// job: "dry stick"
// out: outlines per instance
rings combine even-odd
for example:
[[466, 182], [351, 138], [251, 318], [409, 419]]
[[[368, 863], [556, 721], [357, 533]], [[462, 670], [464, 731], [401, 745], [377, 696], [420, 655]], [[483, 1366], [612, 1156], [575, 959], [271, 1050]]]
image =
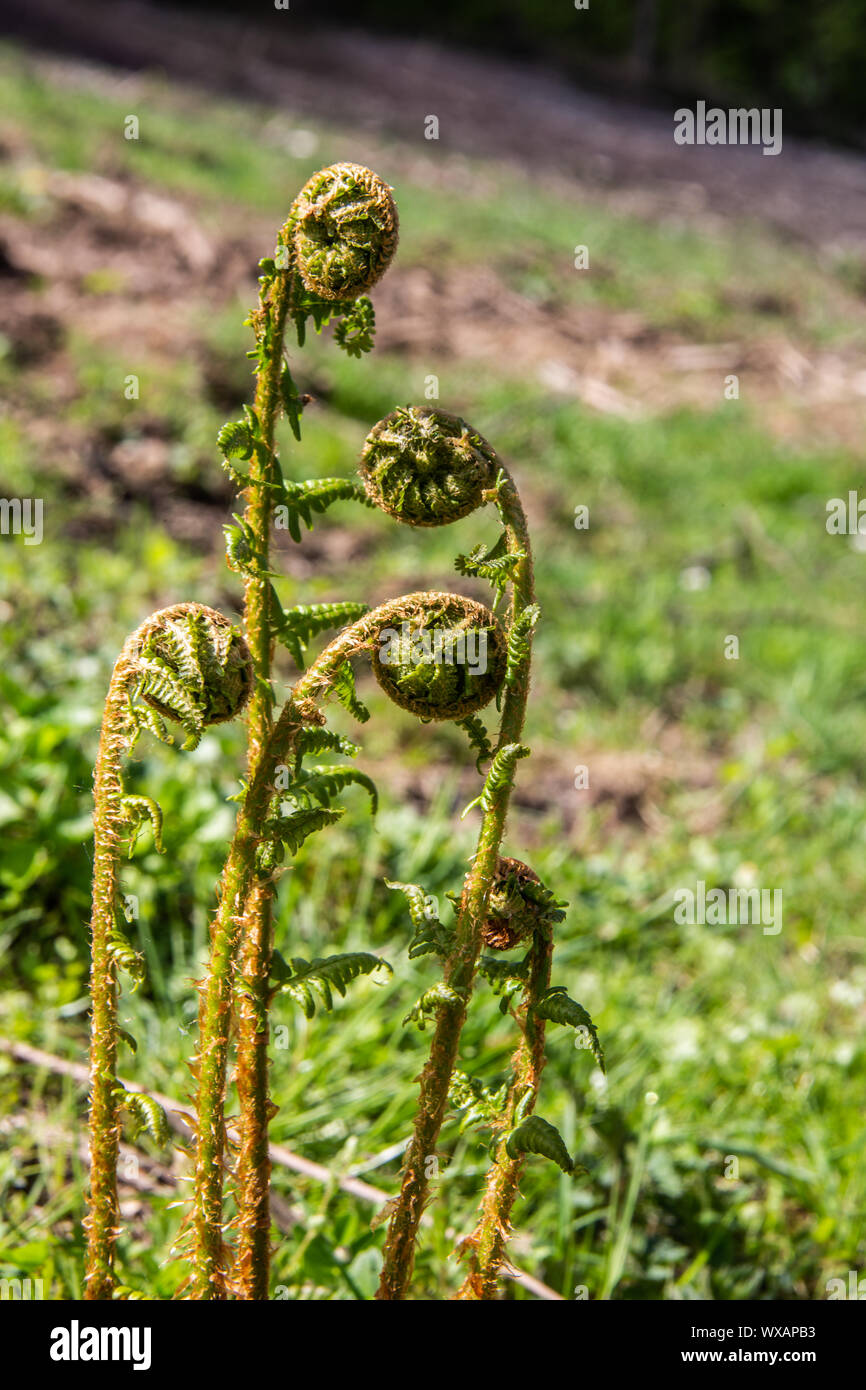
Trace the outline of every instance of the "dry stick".
[[[470, 1261], [469, 1273], [455, 1297], [460, 1300], [488, 1300], [495, 1296], [503, 1265], [510, 1228], [510, 1217], [525, 1162], [524, 1153], [513, 1158], [504, 1153], [504, 1135], [497, 1158], [490, 1171], [476, 1229], [458, 1248]], [[521, 1120], [533, 1112], [545, 1063], [545, 1020], [536, 1015], [533, 1007], [549, 989], [553, 948], [552, 930], [548, 923], [534, 934], [530, 958], [529, 976], [517, 1014], [523, 1035], [512, 1059], [512, 1079], [500, 1125], [506, 1134]]]
[[[447, 1104], [447, 1099], [481, 944], [481, 931], [492, 880], [496, 871], [513, 781], [513, 774], [492, 792], [490, 809], [483, 816], [475, 858], [466, 878], [455, 928], [454, 947], [445, 965], [444, 980], [460, 1001], [440, 1007], [428, 1060], [421, 1074], [419, 1099], [412, 1137], [406, 1153], [401, 1188], [390, 1219], [377, 1298], [381, 1300], [405, 1299], [412, 1273], [416, 1239], [429, 1185], [429, 1158], [434, 1155]], [[518, 493], [509, 475], [502, 469], [497, 498], [507, 538], [508, 553], [522, 555], [514, 567], [511, 612], [511, 625], [534, 600], [532, 559], [527, 524]], [[530, 678], [531, 630], [527, 635], [527, 653], [505, 693], [499, 736], [499, 749], [521, 742]]]
[[[28, 1044], [0, 1038], [0, 1051], [19, 1061], [68, 1077], [83, 1086], [89, 1083], [89, 1070], [84, 1066], [33, 1047]], [[183, 1138], [195, 1134], [196, 1116], [193, 1109], [178, 1102], [173, 1097], [119, 1077], [119, 1085], [148, 1096], [163, 1108], [171, 1128]], [[331, 1183], [335, 1177], [331, 1170], [280, 1145], [270, 1144], [269, 1155], [271, 1163], [323, 1184]], [[387, 1193], [351, 1175], [337, 1178], [339, 1190], [373, 1205], [380, 1206], [390, 1200]], [[530, 1274], [513, 1267], [505, 1274], [545, 1301], [564, 1301], [560, 1295]], [[233, 1139], [238, 1136], [234, 1126], [227, 1126], [226, 1135]]]

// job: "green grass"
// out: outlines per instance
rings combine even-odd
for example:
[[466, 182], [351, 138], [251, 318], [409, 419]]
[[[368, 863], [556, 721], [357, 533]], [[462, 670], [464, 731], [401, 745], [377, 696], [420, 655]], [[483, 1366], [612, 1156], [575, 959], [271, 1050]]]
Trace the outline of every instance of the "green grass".
[[[594, 1015], [608, 1054], [608, 1079], [553, 1026], [540, 1112], [558, 1125], [590, 1177], [572, 1182], [538, 1159], [526, 1168], [512, 1258], [567, 1297], [765, 1299], [823, 1297], [826, 1280], [862, 1267], [866, 1165], [860, 1116], [864, 1091], [866, 687], [862, 673], [863, 554], [824, 529], [826, 499], [859, 486], [860, 461], [847, 452], [779, 446], [739, 404], [627, 423], [588, 412], [494, 368], [375, 354], [363, 363], [341, 360], [324, 340], [292, 360], [320, 403], [305, 418], [303, 452], [282, 440], [290, 474], [350, 473], [368, 427], [396, 403], [422, 400], [424, 374], [439, 372], [442, 406], [464, 412], [508, 457], [532, 512], [542, 616], [529, 734], [535, 753], [519, 784], [544, 795], [514, 814], [507, 849], [522, 851], [570, 908], [557, 947], [555, 978]], [[85, 1058], [90, 778], [100, 711], [112, 662], [125, 636], [152, 607], [191, 596], [236, 612], [240, 592], [217, 554], [191, 554], [157, 530], [145, 506], [121, 512], [111, 541], [70, 539], [69, 521], [88, 516], [88, 500], [68, 494], [27, 429], [27, 414], [54, 409], [71, 428], [134, 434], [137, 409], [116, 388], [128, 370], [148, 375], [147, 413], [166, 423], [180, 468], [217, 478], [214, 437], [223, 416], [206, 397], [199, 360], [117, 360], [81, 323], [66, 344], [76, 398], [53, 406], [50, 382], [3, 364], [18, 410], [0, 423], [2, 492], [46, 497], [46, 543], [0, 545], [0, 629], [3, 1033], [80, 1062]], [[394, 1192], [400, 1160], [374, 1161], [407, 1135], [426, 1038], [400, 1022], [434, 975], [426, 961], [407, 962], [408, 918], [383, 878], [422, 882], [444, 904], [473, 845], [473, 818], [457, 819], [472, 782], [462, 734], [395, 715], [364, 676], [373, 718], [359, 736], [383, 803], [373, 826], [362, 794], [349, 793], [347, 819], [304, 851], [281, 889], [277, 943], [286, 955], [372, 949], [392, 962], [394, 976], [359, 980], [332, 1013], [307, 1021], [284, 999], [275, 1005], [273, 1141]], [[523, 291], [631, 308], [702, 337], [753, 326], [756, 311], [731, 308], [721, 289], [739, 277], [749, 294], [795, 284], [786, 315], [800, 333], [858, 341], [862, 319], [829, 274], [754, 229], [709, 240], [540, 191], [513, 173], [490, 169], [476, 198], [397, 178], [405, 262], [493, 266]], [[141, 909], [130, 930], [149, 967], [146, 985], [122, 998], [122, 1022], [139, 1044], [122, 1058], [123, 1074], [185, 1100], [209, 914], [241, 764], [241, 732], [210, 732], [194, 756], [144, 746], [131, 780], [165, 808], [167, 854], [160, 859], [145, 838], [123, 881]], [[277, 221], [310, 167], [262, 134], [262, 114], [143, 83], [141, 144], [120, 140], [124, 106], [8, 58], [0, 71], [4, 130], [25, 131], [38, 158], [64, 168], [124, 170], [199, 200], [206, 218], [228, 204]], [[0, 1275], [42, 1274], [52, 1298], [81, 1294], [84, 1088], [19, 1065], [0, 1054], [0, 1109], [8, 1121], [0, 1154]], [[336, 508], [288, 562], [318, 553], [314, 571], [279, 584], [285, 599], [382, 598], [412, 587], [457, 585], [452, 558], [494, 532], [489, 519], [419, 536], [374, 514]], [[382, 1233], [358, 1199], [275, 1169], [274, 1184], [304, 1218], [278, 1245], [273, 1274], [274, 1296], [356, 1299], [373, 1295]], [[453, 1242], [470, 1227], [488, 1157], [484, 1133], [460, 1130], [455, 1116], [442, 1134], [442, 1173], [418, 1254], [418, 1295], [444, 1298], [460, 1280]], [[176, 1196], [148, 1196], [121, 1240], [121, 1266], [131, 1285], [167, 1299], [183, 1281]], [[784, 930], [676, 925], [671, 894], [699, 879], [724, 887], [749, 881], [784, 890]], [[640, 820], [616, 817], [608, 800], [579, 810], [572, 769], [612, 750], [649, 754], [661, 748], [665, 768]], [[482, 983], [463, 1036], [462, 1067], [494, 1084], [505, 1074], [514, 1030]], [[200, 340], [246, 380], [244, 305], [201, 315]], [[574, 243], [588, 241], [613, 273], [596, 281], [567, 271]], [[316, 160], [357, 153], [350, 137], [322, 129]], [[316, 548], [346, 525], [356, 534], [348, 563]], [[590, 530], [574, 530], [576, 505], [590, 506]], [[739, 661], [723, 656], [729, 634], [740, 638]], [[45, 210], [13, 199], [12, 210], [38, 218]], [[388, 148], [397, 170], [412, 162], [397, 144]], [[143, 1138], [142, 1153], [169, 1161]]]

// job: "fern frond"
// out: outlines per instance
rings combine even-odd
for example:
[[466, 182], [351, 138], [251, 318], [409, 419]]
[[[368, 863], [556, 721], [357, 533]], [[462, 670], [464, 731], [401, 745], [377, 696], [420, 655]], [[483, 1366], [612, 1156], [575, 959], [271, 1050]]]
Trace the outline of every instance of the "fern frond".
[[108, 939], [108, 950], [117, 968], [121, 969], [129, 976], [133, 983], [133, 993], [145, 979], [144, 957], [138, 952], [134, 948], [116, 920]]
[[594, 1059], [602, 1072], [605, 1072], [605, 1059], [595, 1026], [588, 1012], [579, 1004], [569, 997], [564, 987], [551, 987], [539, 1001], [534, 1004], [533, 1011], [540, 1018], [569, 1026], [575, 1029], [578, 1036], [579, 1044], [591, 1051]]
[[286, 790], [286, 797], [301, 805], [316, 802], [323, 806], [330, 806], [331, 799], [347, 786], [357, 785], [362, 787], [370, 794], [372, 813], [376, 814], [378, 807], [378, 794], [374, 783], [368, 775], [353, 767], [341, 765], [316, 765], [300, 772]]
[[511, 998], [523, 989], [529, 976], [531, 955], [526, 955], [522, 961], [512, 961], [505, 957], [495, 957], [482, 954], [478, 966], [479, 973], [488, 980], [495, 994], [501, 996], [499, 1010], [503, 1015], [507, 1013]]
[[515, 550], [510, 553], [507, 549], [507, 535], [503, 532], [493, 546], [488, 549], [484, 543], [479, 544], [467, 555], [459, 554], [455, 560], [455, 569], [464, 576], [487, 579], [494, 587], [498, 598], [513, 576], [514, 570], [518, 563], [526, 558], [525, 551]]
[[426, 1021], [440, 1009], [451, 1008], [463, 1002], [465, 995], [444, 982], [439, 982], [423, 993], [403, 1020], [404, 1027], [408, 1022], [416, 1022], [421, 1030], [424, 1030]]
[[373, 349], [375, 332], [375, 312], [369, 297], [361, 296], [354, 303], [348, 311], [344, 313], [334, 325], [334, 342], [350, 356], [358, 358]]
[[233, 458], [250, 459], [253, 453], [254, 441], [248, 422], [243, 421], [230, 421], [223, 425], [217, 436], [217, 444], [226, 460]]
[[480, 774], [482, 770], [482, 763], [486, 761], [492, 756], [493, 750], [486, 728], [478, 715], [471, 714], [454, 722], [469, 735], [470, 746], [477, 752], [476, 769]]
[[274, 951], [271, 976], [277, 990], [295, 1000], [301, 1007], [307, 1018], [312, 1018], [316, 1010], [316, 993], [325, 1011], [333, 1009], [333, 991], [344, 997], [349, 984], [361, 975], [367, 975], [384, 968], [390, 973], [392, 968], [383, 958], [364, 952], [345, 953], [309, 961], [299, 957], [286, 961], [279, 951]]
[[509, 687], [513, 686], [520, 668], [529, 658], [531, 650], [531, 637], [540, 615], [540, 607], [536, 604], [530, 604], [515, 618], [508, 633], [507, 660], [505, 683]]
[[507, 1100], [508, 1086], [506, 1081], [496, 1092], [460, 1071], [454, 1070], [448, 1094], [449, 1099], [456, 1110], [464, 1112], [460, 1124], [460, 1134], [471, 1126], [483, 1124], [493, 1125], [501, 1118]]
[[355, 757], [360, 751], [359, 747], [349, 739], [333, 730], [317, 726], [305, 726], [297, 735], [295, 744], [296, 762], [296, 769], [299, 769], [302, 758], [308, 754], [314, 754], [326, 751], [340, 753], [348, 757]]
[[270, 819], [265, 823], [264, 832], [266, 838], [288, 846], [291, 853], [295, 854], [309, 836], [340, 819], [344, 815], [344, 810], [319, 807], [301, 808], [288, 815]]
[[168, 1143], [170, 1136], [170, 1129], [164, 1109], [151, 1097], [145, 1094], [126, 1091], [123, 1087], [118, 1087], [115, 1093], [121, 1106], [126, 1109], [137, 1130], [146, 1129], [157, 1144], [164, 1146]]
[[276, 516], [277, 525], [287, 530], [294, 541], [299, 543], [301, 539], [301, 521], [311, 530], [313, 526], [313, 513], [324, 513], [334, 502], [341, 500], [355, 500], [366, 504], [367, 498], [361, 485], [350, 479], [326, 478], [295, 482], [285, 482], [280, 492]]
[[461, 815], [462, 820], [475, 806], [480, 806], [485, 815], [492, 810], [497, 795], [510, 788], [516, 763], [520, 759], [529, 756], [531, 750], [523, 744], [513, 743], [500, 748], [496, 753], [484, 783], [481, 794], [466, 806]]
[[558, 1130], [553, 1125], [536, 1115], [531, 1115], [510, 1132], [506, 1139], [505, 1146], [506, 1154], [513, 1159], [523, 1154], [535, 1153], [547, 1157], [557, 1164], [567, 1175], [575, 1171], [574, 1163]]
[[453, 940], [453, 931], [443, 926], [430, 905], [430, 898], [419, 885], [404, 883], [385, 879], [386, 886], [394, 890], [401, 891], [406, 898], [412, 922], [415, 932], [409, 944], [408, 953], [409, 959], [415, 959], [427, 954], [434, 953], [444, 958], [449, 953]]
[[353, 669], [350, 663], [346, 661], [333, 675], [331, 685], [334, 694], [341, 704], [361, 723], [367, 722], [370, 717], [370, 712], [356, 694], [355, 678]]
[[305, 670], [305, 647], [313, 636], [332, 628], [340, 628], [355, 621], [368, 611], [368, 605], [359, 602], [344, 601], [300, 606], [280, 611], [275, 635], [286, 646], [300, 670]]
[[310, 399], [301, 396], [298, 392], [287, 362], [284, 361], [279, 385], [281, 402], [293, 434], [298, 443], [301, 439], [300, 417], [305, 405]]
[[141, 828], [146, 819], [150, 821], [153, 831], [155, 849], [161, 854], [165, 852], [162, 840], [163, 814], [157, 802], [151, 798], [141, 795], [124, 795], [121, 800], [121, 811], [124, 821], [129, 827], [129, 858], [132, 858]]

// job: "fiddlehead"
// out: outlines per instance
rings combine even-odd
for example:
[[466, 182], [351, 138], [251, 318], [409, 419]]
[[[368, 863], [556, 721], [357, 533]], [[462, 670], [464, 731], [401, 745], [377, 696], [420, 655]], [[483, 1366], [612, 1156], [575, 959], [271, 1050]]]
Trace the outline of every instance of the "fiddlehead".
[[404, 408], [396, 410], [379, 422], [368, 436], [361, 456], [360, 470], [367, 495], [374, 504], [398, 520], [410, 525], [431, 527], [461, 519], [482, 505], [484, 490], [492, 484], [497, 472], [496, 457], [489, 444], [460, 418], [437, 409]]
[[139, 971], [137, 957], [119, 927], [119, 869], [121, 836], [129, 833], [131, 853], [139, 828], [146, 818], [152, 824], [158, 849], [162, 824], [160, 808], [150, 798], [125, 795], [121, 777], [122, 759], [131, 751], [143, 729], [150, 729], [163, 741], [172, 741], [165, 720], [181, 725], [186, 735], [184, 747], [195, 746], [205, 726], [235, 718], [249, 699], [252, 677], [249, 653], [242, 637], [221, 614], [200, 604], [179, 604], [153, 614], [127, 639], [114, 667], [105, 705], [95, 771], [93, 899], [91, 925], [92, 947], [91, 1089], [90, 1116], [91, 1187], [88, 1223], [87, 1298], [110, 1298], [114, 1284], [114, 1250], [118, 1226], [116, 1174], [119, 1125], [119, 1088], [116, 1077], [117, 1038], [117, 968]]
[[398, 238], [398, 214], [389, 187], [371, 170], [352, 163], [338, 163], [315, 174], [304, 187], [294, 203], [290, 220], [290, 242], [298, 272], [307, 290], [325, 301], [355, 300], [371, 288], [384, 274], [395, 252]]

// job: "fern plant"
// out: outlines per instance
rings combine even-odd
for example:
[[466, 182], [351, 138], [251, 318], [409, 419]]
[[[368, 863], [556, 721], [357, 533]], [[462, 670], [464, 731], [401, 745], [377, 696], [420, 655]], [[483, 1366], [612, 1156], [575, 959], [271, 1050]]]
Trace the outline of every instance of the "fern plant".
[[[375, 317], [366, 292], [386, 270], [397, 244], [397, 215], [389, 187], [360, 165], [338, 164], [313, 175], [292, 206], [272, 257], [261, 262], [260, 299], [248, 322], [253, 330], [254, 402], [218, 434], [223, 461], [244, 502], [226, 531], [227, 563], [244, 584], [242, 634], [211, 609], [188, 603], [155, 614], [128, 640], [111, 678], [96, 769], [90, 1206], [87, 1293], [91, 1299], [118, 1295], [113, 1250], [118, 1228], [116, 1165], [120, 1109], [161, 1137], [164, 1123], [143, 1096], [125, 1093], [116, 1078], [118, 970], [139, 978], [141, 964], [121, 928], [118, 843], [149, 825], [159, 848], [162, 818], [155, 801], [123, 793], [120, 762], [143, 730], [170, 741], [167, 723], [178, 725], [192, 748], [206, 725], [248, 713], [248, 758], [233, 834], [218, 887], [207, 970], [200, 987], [194, 1174], [188, 1295], [198, 1300], [268, 1297], [270, 1256], [268, 1043], [270, 1007], [277, 994], [291, 1000], [310, 1018], [344, 994], [352, 980], [392, 968], [378, 956], [365, 951], [308, 959], [274, 950], [272, 905], [282, 868], [309, 838], [341, 818], [340, 794], [358, 786], [376, 809], [377, 789], [367, 774], [347, 763], [322, 761], [329, 753], [354, 758], [359, 748], [327, 725], [326, 705], [337, 700], [362, 725], [370, 716], [355, 687], [355, 663], [364, 658], [388, 699], [425, 722], [450, 720], [464, 730], [482, 783], [465, 813], [479, 816], [477, 844], [448, 926], [431, 914], [422, 888], [402, 883], [414, 929], [408, 956], [436, 958], [441, 970], [406, 1017], [432, 1034], [399, 1193], [389, 1207], [379, 1299], [398, 1300], [407, 1295], [430, 1167], [450, 1100], [466, 1111], [466, 1122], [493, 1126], [495, 1154], [476, 1231], [463, 1246], [470, 1267], [459, 1298], [494, 1297], [519, 1175], [527, 1153], [547, 1154], [569, 1171], [571, 1161], [554, 1129], [533, 1113], [544, 1061], [544, 1027], [552, 1020], [595, 1033], [588, 1016], [550, 981], [553, 927], [562, 910], [529, 867], [501, 853], [517, 767], [530, 754], [523, 737], [536, 620], [530, 535], [515, 484], [491, 445], [460, 417], [435, 409], [399, 408], [373, 427], [362, 446], [357, 479], [289, 480], [276, 450], [276, 422], [284, 414], [297, 442], [307, 399], [297, 390], [284, 349], [289, 329], [302, 348], [307, 329], [333, 324], [336, 345], [356, 356], [372, 347]], [[339, 501], [373, 506], [407, 526], [437, 528], [491, 505], [501, 521], [499, 540], [456, 557], [457, 572], [492, 584], [492, 608], [455, 593], [423, 590], [371, 608], [356, 600], [284, 608], [275, 589], [270, 535], [277, 519], [297, 543], [317, 516]], [[478, 973], [498, 992], [520, 1029], [510, 1078], [494, 1092], [457, 1070], [461, 1033]], [[240, 1116], [235, 1185], [236, 1215], [228, 1231], [225, 1213], [226, 1097], [233, 1035]], [[299, 672], [280, 709], [271, 680], [276, 645], [286, 648]], [[507, 952], [522, 944], [529, 952], [518, 964], [483, 952]], [[316, 636], [338, 630], [312, 661], [307, 649]], [[499, 722], [492, 736], [480, 714], [495, 703]], [[508, 594], [504, 618], [495, 612]]]

